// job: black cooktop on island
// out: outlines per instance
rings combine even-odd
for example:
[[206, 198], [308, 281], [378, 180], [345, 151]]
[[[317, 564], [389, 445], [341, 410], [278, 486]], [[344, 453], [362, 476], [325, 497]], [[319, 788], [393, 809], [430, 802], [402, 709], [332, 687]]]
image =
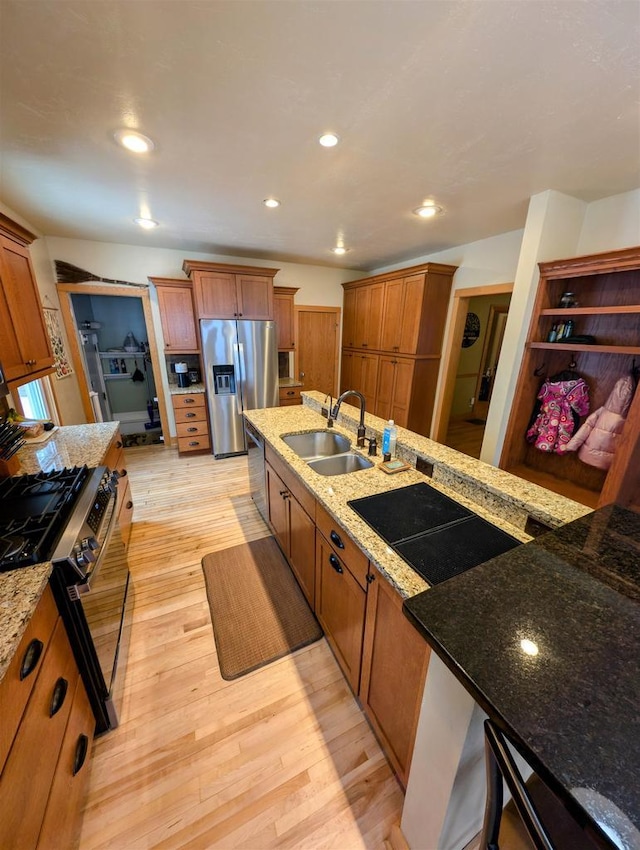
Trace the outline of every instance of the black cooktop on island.
[[426, 483], [420, 483], [364, 498], [349, 501], [348, 505], [387, 542], [389, 546], [431, 585], [438, 584], [521, 544], [522, 543]]

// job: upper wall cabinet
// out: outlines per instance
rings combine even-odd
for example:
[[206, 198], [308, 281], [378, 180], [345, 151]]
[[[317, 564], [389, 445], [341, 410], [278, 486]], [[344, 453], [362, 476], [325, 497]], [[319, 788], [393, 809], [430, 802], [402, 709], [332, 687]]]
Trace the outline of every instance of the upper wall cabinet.
[[[540, 263], [540, 281], [504, 444], [500, 466], [519, 476], [592, 507], [618, 502], [640, 511], [640, 392], [635, 392], [620, 434], [614, 443], [615, 449], [610, 467], [605, 469], [589, 463], [589, 452], [558, 452], [551, 441], [527, 440], [527, 433], [538, 396], [546, 378], [574, 372], [587, 382], [590, 412], [598, 411], [606, 402], [619, 378], [631, 375], [640, 364], [640, 247], [607, 253]], [[572, 323], [571, 339], [554, 340], [560, 325], [566, 326], [569, 319]]]
[[295, 350], [294, 297], [299, 288], [287, 287], [276, 287], [273, 288], [274, 294], [274, 316], [277, 326], [278, 350], [285, 351]]
[[177, 279], [151, 277], [149, 279], [156, 287], [165, 348], [166, 353], [199, 353], [199, 339], [196, 322], [192, 282]]
[[274, 312], [273, 289], [273, 278], [279, 270], [274, 269], [211, 263], [185, 259], [182, 270], [192, 279], [198, 318], [238, 318], [258, 320], [273, 319]]
[[38, 291], [29, 256], [28, 245], [35, 239], [34, 235], [0, 213], [0, 357], [7, 381], [35, 380], [53, 371], [54, 357], [44, 321], [44, 317]]

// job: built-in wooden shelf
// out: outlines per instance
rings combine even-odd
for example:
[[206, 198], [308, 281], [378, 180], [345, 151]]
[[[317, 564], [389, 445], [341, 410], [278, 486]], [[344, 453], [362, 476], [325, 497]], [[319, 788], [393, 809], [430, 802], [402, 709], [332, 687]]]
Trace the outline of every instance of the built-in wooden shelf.
[[527, 344], [527, 348], [571, 352], [587, 352], [605, 354], [640, 355], [640, 346], [601, 345], [599, 344], [570, 344], [541, 341], [542, 342], [531, 342]]
[[572, 317], [577, 316], [621, 314], [635, 314], [640, 313], [640, 305], [633, 304], [631, 305], [625, 305], [584, 307], [564, 308], [548, 308], [540, 310], [540, 315], [545, 316], [568, 316]]

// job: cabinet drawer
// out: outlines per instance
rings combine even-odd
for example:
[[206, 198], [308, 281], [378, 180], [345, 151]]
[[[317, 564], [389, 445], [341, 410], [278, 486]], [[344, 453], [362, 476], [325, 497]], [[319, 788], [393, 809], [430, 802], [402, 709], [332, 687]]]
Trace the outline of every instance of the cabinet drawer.
[[50, 588], [47, 586], [30, 621], [27, 626], [17, 650], [0, 685], [0, 773], [5, 762], [24, 711], [41, 667], [58, 618], [58, 611]]
[[183, 409], [204, 408], [205, 406], [205, 397], [204, 393], [195, 393], [193, 394], [182, 394], [172, 395], [172, 405], [175, 412]]
[[81, 813], [90, 775], [89, 764], [95, 725], [95, 719], [82, 680], [78, 679], [71, 709], [37, 846], [38, 850], [51, 850], [51, 848], [77, 847], [81, 822]]
[[33, 848], [37, 842], [79, 675], [62, 620], [58, 618], [55, 629], [0, 780], [0, 847]]
[[185, 437], [178, 437], [178, 449], [180, 453], [201, 451], [210, 449], [210, 440], [208, 434]]
[[174, 411], [175, 415], [176, 425], [187, 422], [207, 422], [206, 412], [204, 407], [187, 408], [181, 408]]
[[103, 462], [111, 471], [116, 471], [120, 474], [121, 470], [123, 470], [125, 466], [123, 443], [120, 433], [117, 433], [113, 439], [104, 457]]
[[363, 589], [367, 588], [367, 576], [369, 569], [369, 563], [367, 557], [351, 539], [342, 528], [318, 502], [316, 509], [316, 525], [325, 537], [331, 544], [334, 550], [347, 565], [350, 571]]
[[265, 447], [265, 459], [273, 468], [282, 480], [284, 484], [291, 492], [310, 517], [314, 520], [316, 503], [314, 497], [301, 481], [298, 480], [286, 464], [282, 461], [267, 444]]
[[204, 436], [208, 435], [208, 424], [206, 420], [191, 419], [187, 421], [177, 423], [177, 434], [179, 438], [191, 438], [195, 436]]
[[279, 390], [279, 398], [280, 406], [284, 406], [298, 404], [302, 403], [301, 395], [302, 389], [301, 387], [281, 387]]

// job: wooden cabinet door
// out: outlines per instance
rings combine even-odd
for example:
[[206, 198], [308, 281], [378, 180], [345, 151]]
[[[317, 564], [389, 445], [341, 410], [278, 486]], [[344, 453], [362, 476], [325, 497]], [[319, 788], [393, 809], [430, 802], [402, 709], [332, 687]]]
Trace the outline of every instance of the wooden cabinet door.
[[403, 318], [404, 284], [401, 278], [384, 282], [384, 293], [381, 338], [380, 348], [384, 351], [400, 351], [400, 341], [402, 332]]
[[275, 291], [274, 294], [274, 316], [277, 326], [277, 344], [278, 350], [295, 350], [294, 327], [294, 295]]
[[338, 557], [324, 537], [318, 531], [316, 538], [316, 614], [326, 634], [327, 639], [353, 691], [357, 694], [359, 686], [366, 597], [366, 593], [351, 574], [345, 563]]
[[353, 386], [347, 388], [357, 390], [364, 395], [367, 409], [371, 411], [375, 409], [379, 359], [378, 355], [370, 354], [362, 354], [354, 353], [353, 358], [352, 381]]
[[395, 368], [396, 357], [380, 356], [379, 361], [378, 380], [374, 414], [377, 416], [386, 420], [393, 418], [391, 413], [394, 394]]
[[285, 495], [289, 492], [281, 479], [269, 464], [265, 464], [265, 469], [267, 485], [268, 507], [269, 520], [277, 540], [286, 557], [290, 558], [289, 509]]
[[430, 652], [428, 645], [403, 614], [401, 597], [379, 572], [373, 568], [374, 581], [370, 583], [367, 596], [366, 624], [363, 649], [362, 669], [359, 699], [402, 783], [406, 786], [411, 760]]
[[273, 278], [254, 275], [236, 274], [237, 314], [239, 318], [258, 320], [266, 320], [273, 319]]
[[395, 358], [394, 369], [394, 379], [393, 394], [390, 414], [388, 418], [394, 419], [395, 423], [401, 427], [407, 427], [408, 420], [413, 388], [414, 364], [413, 360], [402, 358]]
[[[397, 352], [408, 354], [413, 354], [417, 352], [419, 332], [423, 318], [423, 299], [425, 283], [424, 273], [403, 278], [402, 287], [402, 298], [401, 319], [399, 331]], [[439, 316], [435, 321], [440, 321]]]
[[342, 353], [341, 368], [340, 393], [353, 388], [353, 380], [354, 370], [353, 372], [354, 355], [352, 351], [343, 349]]
[[38, 292], [30, 261], [27, 247], [0, 235], [0, 281], [4, 298], [2, 319], [0, 319], [0, 355], [7, 380], [11, 380], [51, 369], [54, 360]]
[[311, 608], [315, 608], [315, 524], [292, 495], [288, 500], [289, 509], [290, 545], [290, 564]]
[[238, 310], [236, 288], [236, 276], [231, 273], [213, 271], [209, 272], [197, 271], [193, 273], [193, 284], [198, 318], [237, 318]]
[[182, 286], [160, 286], [156, 284], [157, 294], [165, 349], [171, 353], [194, 353], [199, 351], [199, 341], [196, 326], [192, 287], [188, 285]]
[[81, 814], [89, 778], [89, 764], [95, 725], [95, 718], [82, 680], [78, 679], [68, 722], [36, 850], [51, 850], [51, 848], [68, 848], [77, 847], [82, 820]]
[[360, 348], [379, 349], [382, 323], [382, 311], [384, 291], [384, 283], [378, 283], [357, 288], [355, 303], [355, 347]]
[[357, 289], [348, 289], [344, 291], [343, 310], [343, 321], [342, 346], [351, 348], [356, 347], [356, 336], [357, 332], [356, 323], [356, 313]]

